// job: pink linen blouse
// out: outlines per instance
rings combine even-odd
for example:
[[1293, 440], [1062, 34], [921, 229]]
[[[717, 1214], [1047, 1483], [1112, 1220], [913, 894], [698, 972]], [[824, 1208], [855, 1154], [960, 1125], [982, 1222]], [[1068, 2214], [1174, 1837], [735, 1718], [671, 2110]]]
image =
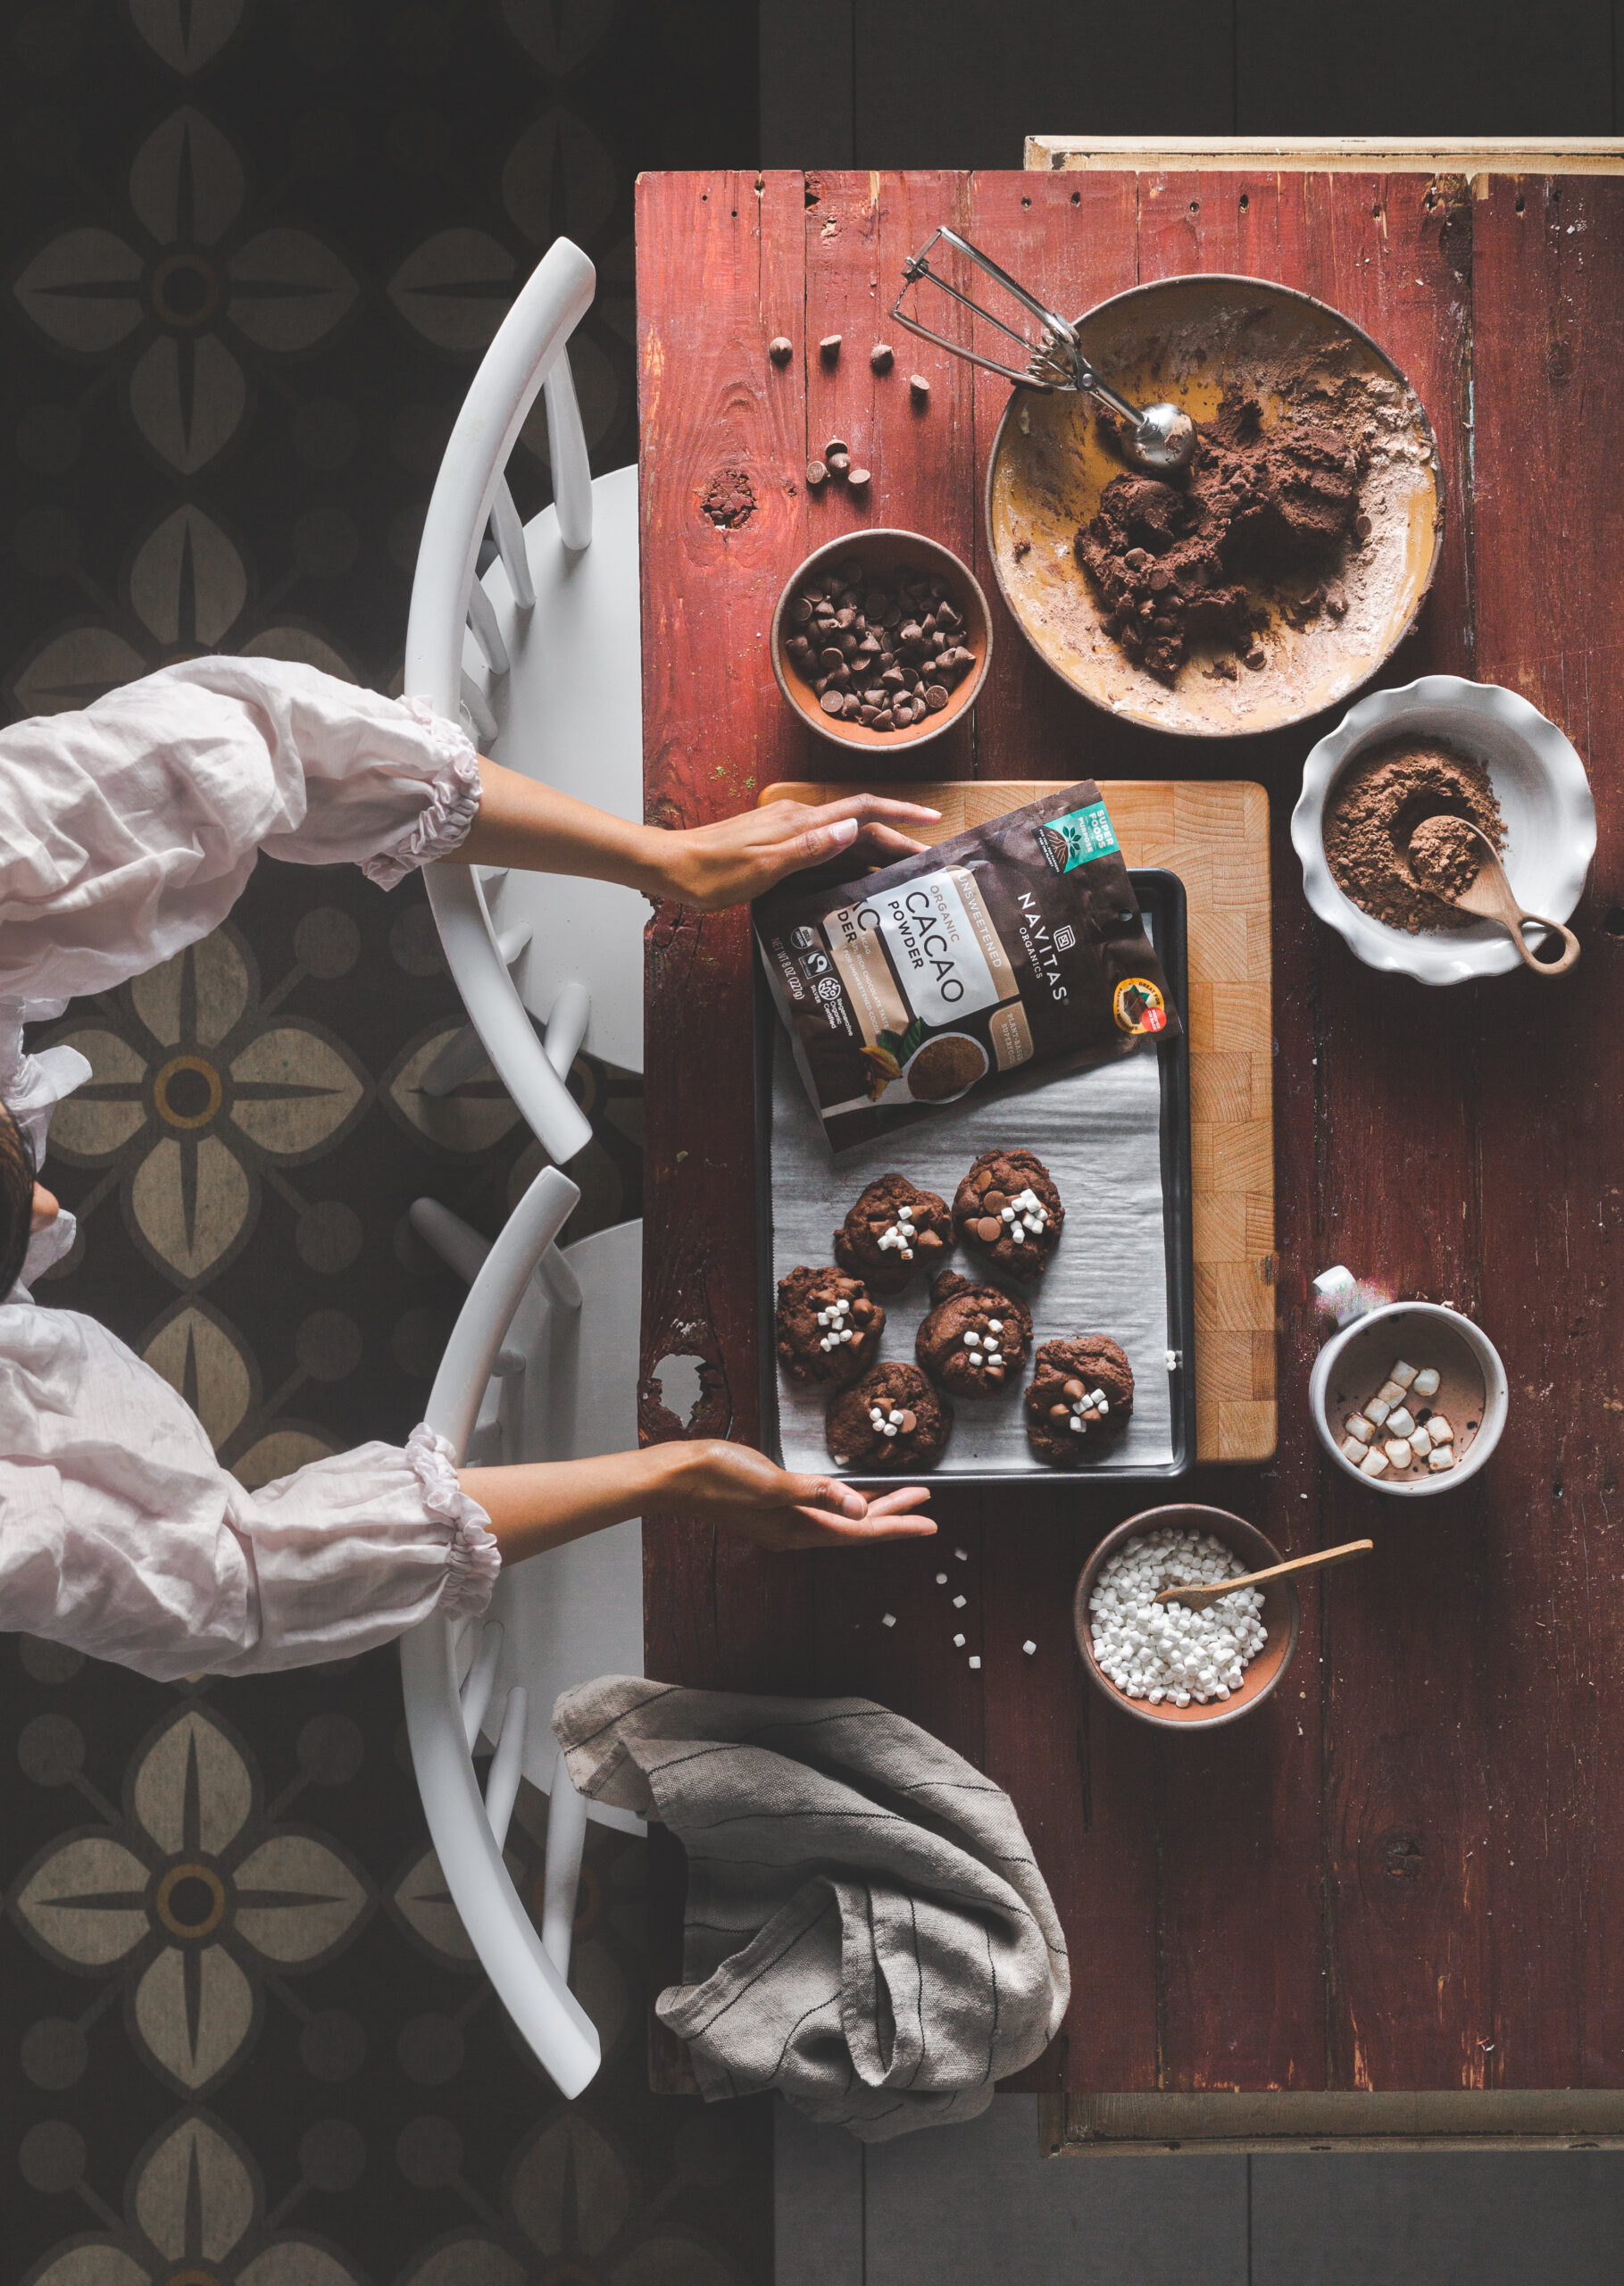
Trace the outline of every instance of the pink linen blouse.
[[[433, 1611], [477, 1612], [487, 1603], [501, 1559], [484, 1510], [460, 1490], [449, 1446], [422, 1424], [401, 1448], [371, 1442], [249, 1493], [219, 1465], [197, 1417], [169, 1384], [93, 1319], [34, 1304], [29, 1284], [72, 1242], [67, 1216], [32, 1245], [21, 1282], [0, 1306], [0, 1628], [28, 1631], [168, 1681], [203, 1671], [243, 1674], [352, 1656], [396, 1635]], [[204, 656], [164, 670], [76, 713], [36, 719], [0, 732], [0, 1092], [41, 1161], [54, 1104], [90, 1075], [84, 1058], [65, 1047], [25, 1055], [21, 1022], [59, 1014], [71, 997], [111, 989], [204, 936], [228, 914], [262, 849], [296, 863], [356, 862], [383, 888], [461, 846], [477, 814], [480, 786], [472, 743], [420, 699], [396, 700], [287, 663]]]

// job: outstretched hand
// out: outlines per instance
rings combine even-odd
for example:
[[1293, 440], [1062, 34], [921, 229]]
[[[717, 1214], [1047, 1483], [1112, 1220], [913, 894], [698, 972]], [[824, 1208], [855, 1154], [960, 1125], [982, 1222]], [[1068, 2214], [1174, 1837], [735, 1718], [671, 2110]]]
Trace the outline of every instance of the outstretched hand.
[[679, 1499], [681, 1506], [720, 1527], [775, 1551], [854, 1545], [890, 1539], [934, 1535], [935, 1521], [917, 1513], [930, 1496], [923, 1486], [900, 1488], [870, 1499], [834, 1478], [785, 1471], [749, 1447], [708, 1439], [685, 1449]]
[[822, 863], [844, 851], [882, 863], [918, 854], [924, 845], [898, 829], [906, 824], [936, 822], [940, 812], [919, 805], [860, 793], [816, 807], [786, 798], [704, 827], [665, 834], [661, 863], [669, 897], [704, 912], [716, 911], [754, 898], [794, 872]]

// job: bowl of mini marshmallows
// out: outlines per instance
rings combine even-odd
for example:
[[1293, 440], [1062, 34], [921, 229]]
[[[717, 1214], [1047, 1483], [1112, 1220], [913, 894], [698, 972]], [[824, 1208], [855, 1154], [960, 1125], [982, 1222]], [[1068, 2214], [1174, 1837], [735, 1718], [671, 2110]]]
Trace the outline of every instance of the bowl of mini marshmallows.
[[1267, 1698], [1289, 1666], [1299, 1638], [1301, 1607], [1295, 1582], [1290, 1577], [1220, 1598], [1202, 1610], [1154, 1600], [1160, 1590], [1180, 1584], [1203, 1586], [1266, 1568], [1284, 1560], [1264, 1535], [1236, 1514], [1195, 1504], [1173, 1504], [1134, 1516], [1104, 1537], [1079, 1577], [1074, 1601], [1074, 1626], [1084, 1663], [1095, 1684], [1128, 1714], [1145, 1722], [1206, 1726], [1235, 1721]]

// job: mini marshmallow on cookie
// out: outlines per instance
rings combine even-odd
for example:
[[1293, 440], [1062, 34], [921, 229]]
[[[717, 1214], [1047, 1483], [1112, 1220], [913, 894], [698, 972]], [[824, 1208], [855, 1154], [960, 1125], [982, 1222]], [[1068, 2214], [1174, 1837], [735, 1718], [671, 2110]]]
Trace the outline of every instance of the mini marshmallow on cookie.
[[882, 1251], [896, 1251], [904, 1262], [913, 1261], [913, 1241], [916, 1235], [912, 1227], [913, 1210], [906, 1206], [897, 1209], [897, 1220], [880, 1232], [877, 1243]]

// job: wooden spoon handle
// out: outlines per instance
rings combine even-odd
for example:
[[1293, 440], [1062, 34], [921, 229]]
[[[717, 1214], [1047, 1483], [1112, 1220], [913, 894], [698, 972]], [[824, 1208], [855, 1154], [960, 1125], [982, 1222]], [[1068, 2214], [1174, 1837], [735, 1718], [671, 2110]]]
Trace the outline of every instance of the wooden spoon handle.
[[1217, 1583], [1205, 1583], [1183, 1589], [1174, 1586], [1161, 1590], [1153, 1600], [1159, 1605], [1176, 1600], [1187, 1603], [1192, 1608], [1198, 1608], [1241, 1589], [1252, 1587], [1286, 1575], [1327, 1568], [1349, 1561], [1373, 1549], [1374, 1542], [1366, 1539], [1285, 1561], [1278, 1564]]
[[[1578, 961], [1581, 947], [1577, 936], [1569, 927], [1544, 917], [1520, 911], [1516, 926], [1511, 931], [1523, 962], [1531, 970], [1541, 976], [1554, 977], [1567, 972]], [[1564, 950], [1553, 962], [1539, 956], [1528, 945], [1524, 932], [1530, 926], [1544, 930], [1562, 941]]]

